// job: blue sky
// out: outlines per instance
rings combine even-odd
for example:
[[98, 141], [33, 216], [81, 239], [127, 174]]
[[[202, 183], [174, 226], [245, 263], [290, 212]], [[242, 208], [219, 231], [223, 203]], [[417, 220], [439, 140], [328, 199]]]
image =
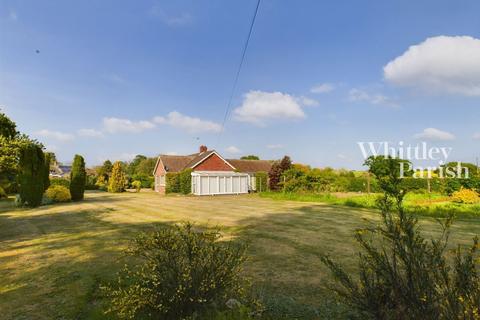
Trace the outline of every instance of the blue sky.
[[480, 18], [480, 1], [282, 1], [262, 0], [225, 131], [220, 135], [220, 128], [256, 1], [5, 1], [0, 4], [0, 106], [18, 125], [21, 131], [39, 139], [63, 161], [70, 161], [75, 153], [83, 154], [90, 166], [109, 158], [127, 160], [136, 154], [155, 155], [162, 153], [194, 153], [202, 143], [228, 157], [256, 154], [265, 159], [276, 159], [288, 153], [294, 161], [319, 166], [360, 168], [363, 161], [357, 141], [421, 142], [454, 148], [449, 160], [474, 161], [480, 154]]

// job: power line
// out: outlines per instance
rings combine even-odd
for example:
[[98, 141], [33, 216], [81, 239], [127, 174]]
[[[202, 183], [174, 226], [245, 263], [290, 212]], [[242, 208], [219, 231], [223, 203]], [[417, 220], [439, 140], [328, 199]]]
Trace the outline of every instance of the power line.
[[219, 134], [217, 146], [220, 143], [221, 137], [225, 127], [226, 122], [228, 118], [233, 98], [235, 92], [239, 77], [245, 58], [246, 53], [251, 36], [256, 18], [261, 0], [257, 0], [257, 2], [253, 17], [252, 18], [249, 30], [246, 41], [244, 45], [240, 61], [234, 80], [232, 88], [226, 109], [224, 117]]

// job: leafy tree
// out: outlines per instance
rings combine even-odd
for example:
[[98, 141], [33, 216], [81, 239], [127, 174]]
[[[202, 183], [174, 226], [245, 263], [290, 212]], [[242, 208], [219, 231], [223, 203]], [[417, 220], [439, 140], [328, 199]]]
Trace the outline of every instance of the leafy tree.
[[19, 195], [20, 204], [31, 207], [36, 207], [40, 205], [44, 191], [45, 158], [41, 147], [34, 143], [28, 143], [30, 144], [23, 145], [20, 151], [19, 162], [19, 174], [18, 179], [20, 192]]
[[113, 165], [111, 177], [110, 176], [109, 182], [108, 191], [113, 193], [117, 193], [125, 191], [125, 175], [123, 167], [122, 162], [118, 161], [116, 161]]
[[103, 176], [107, 182], [112, 172], [112, 163], [110, 160], [106, 160], [101, 167], [98, 168], [98, 172], [97, 172], [99, 176]]
[[0, 136], [9, 139], [14, 139], [18, 134], [17, 130], [16, 129], [16, 124], [3, 113], [0, 113]]
[[153, 171], [157, 160], [157, 158], [148, 158], [141, 160], [136, 168], [136, 174], [143, 175], [151, 176], [153, 175]]
[[79, 155], [75, 155], [72, 166], [72, 170], [70, 174], [70, 189], [71, 197], [73, 201], [78, 201], [83, 200], [84, 196], [85, 187], [86, 181], [86, 177], [85, 162], [83, 157]]
[[377, 200], [381, 213], [381, 224], [374, 223], [369, 227], [356, 230], [355, 238], [361, 249], [359, 256], [359, 274], [353, 277], [340, 265], [327, 256], [323, 256], [322, 260], [331, 271], [338, 284], [334, 289], [343, 299], [364, 317], [375, 319], [477, 319], [480, 308], [480, 276], [478, 267], [479, 249], [478, 239], [475, 238], [471, 247], [464, 251], [461, 247], [457, 248], [453, 261], [447, 259], [447, 248], [452, 217], [440, 223], [441, 233], [439, 238], [428, 240], [423, 237], [417, 220], [414, 216], [405, 213], [403, 206], [405, 191], [399, 178], [399, 166], [403, 160], [381, 157], [370, 157], [366, 162], [385, 194]]
[[126, 172], [128, 173], [126, 174], [132, 175], [136, 173], [137, 173], [137, 168], [141, 161], [148, 159], [147, 158], [147, 157], [143, 155], [136, 155], [134, 159], [128, 164]]
[[258, 156], [254, 155], [246, 155], [248, 156], [243, 156], [239, 159], [246, 160], [260, 160], [260, 158]]
[[275, 191], [279, 190], [281, 185], [280, 186], [282, 174], [287, 170], [291, 168], [292, 164], [290, 157], [286, 156], [284, 156], [281, 161], [277, 161], [273, 164], [271, 169], [269, 173], [269, 186], [270, 190]]

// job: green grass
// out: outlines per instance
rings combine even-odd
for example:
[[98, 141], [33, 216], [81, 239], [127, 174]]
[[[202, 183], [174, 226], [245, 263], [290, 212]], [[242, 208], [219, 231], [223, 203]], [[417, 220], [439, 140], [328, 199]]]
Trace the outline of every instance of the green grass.
[[[405, 198], [404, 204], [407, 212], [435, 217], [446, 217], [450, 212], [459, 217], [473, 217], [480, 216], [480, 204], [461, 204], [452, 202], [448, 197], [438, 194], [421, 194], [409, 193]], [[380, 194], [358, 194], [354, 193], [342, 194], [338, 196], [334, 194], [299, 193], [264, 192], [259, 195], [264, 198], [268, 198], [276, 200], [303, 201], [304, 202], [317, 202], [352, 207], [361, 208], [376, 209], [375, 201]]]
[[[254, 195], [202, 197], [169, 196], [163, 197], [151, 192], [112, 194], [91, 191], [82, 202], [44, 206], [36, 209], [14, 209], [12, 202], [0, 201], [0, 307], [2, 319], [108, 319], [103, 313], [104, 305], [99, 286], [114, 277], [115, 273], [124, 262], [122, 254], [130, 239], [140, 232], [150, 230], [156, 226], [189, 220], [202, 224], [219, 225], [227, 237], [250, 243], [245, 274], [250, 277], [258, 294], [265, 303], [273, 319], [287, 318], [308, 319], [332, 319], [345, 317], [342, 306], [335, 304], [331, 292], [325, 288], [332, 278], [319, 260], [320, 254], [329, 253], [351, 269], [355, 269], [357, 248], [351, 235], [355, 229], [378, 220], [378, 214], [371, 210], [311, 202], [289, 201], [276, 201]], [[480, 230], [480, 218], [461, 218], [453, 227], [452, 243], [468, 244]], [[424, 217], [420, 219], [422, 228], [427, 235], [437, 235], [439, 230], [433, 218]]]

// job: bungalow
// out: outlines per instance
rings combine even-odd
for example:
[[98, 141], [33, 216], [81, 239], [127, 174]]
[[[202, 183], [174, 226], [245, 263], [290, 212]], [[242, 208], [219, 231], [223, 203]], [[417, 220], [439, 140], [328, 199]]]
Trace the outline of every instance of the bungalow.
[[239, 194], [255, 191], [256, 187], [255, 173], [262, 171], [268, 172], [271, 167], [271, 161], [265, 160], [252, 160], [224, 159], [219, 153], [214, 150], [208, 150], [207, 147], [202, 145], [197, 153], [183, 156], [175, 155], [160, 155], [157, 160], [153, 173], [155, 178], [155, 191], [161, 194], [165, 194], [166, 184], [166, 174], [170, 172], [179, 172], [188, 168], [192, 169], [192, 193], [196, 195]]

